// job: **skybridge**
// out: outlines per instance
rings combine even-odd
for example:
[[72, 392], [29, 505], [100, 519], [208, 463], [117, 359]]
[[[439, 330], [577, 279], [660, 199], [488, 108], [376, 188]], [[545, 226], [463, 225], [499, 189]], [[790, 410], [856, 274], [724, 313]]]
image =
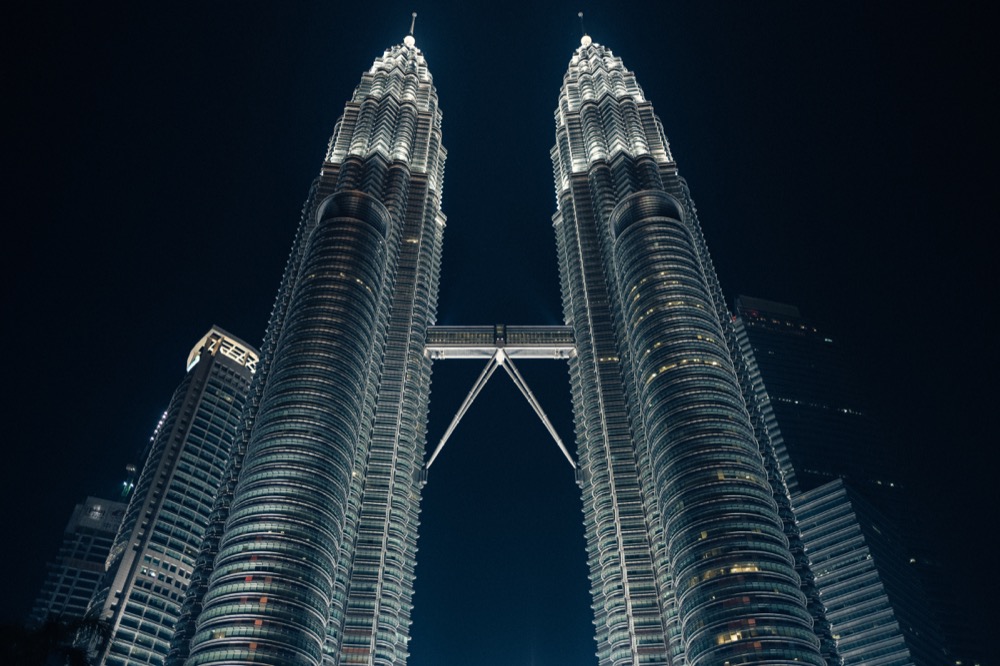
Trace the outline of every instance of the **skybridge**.
[[575, 342], [572, 330], [569, 326], [510, 326], [501, 324], [492, 326], [429, 326], [424, 353], [432, 360], [459, 359], [486, 359], [487, 363], [469, 392], [426, 465], [425, 470], [429, 469], [471, 405], [498, 368], [503, 368], [538, 416], [571, 466], [576, 469], [575, 462], [539, 403], [513, 362], [514, 359], [549, 359], [564, 360], [576, 356]]
[[431, 326], [428, 330], [425, 354], [433, 360], [450, 359], [487, 359], [493, 357], [497, 349], [503, 349], [506, 357], [520, 359], [567, 359], [576, 354], [574, 336], [570, 326], [508, 326], [503, 324], [492, 326]]

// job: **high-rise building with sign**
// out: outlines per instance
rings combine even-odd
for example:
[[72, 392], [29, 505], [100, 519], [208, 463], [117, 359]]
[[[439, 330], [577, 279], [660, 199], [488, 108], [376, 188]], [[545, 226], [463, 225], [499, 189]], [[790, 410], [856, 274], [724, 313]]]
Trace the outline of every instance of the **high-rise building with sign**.
[[107, 561], [107, 572], [90, 610], [108, 622], [112, 634], [101, 657], [108, 666], [162, 665], [166, 656], [181, 604], [226, 466], [258, 355], [252, 347], [215, 326], [193, 346], [187, 361], [187, 370], [153, 436], [143, 466]]

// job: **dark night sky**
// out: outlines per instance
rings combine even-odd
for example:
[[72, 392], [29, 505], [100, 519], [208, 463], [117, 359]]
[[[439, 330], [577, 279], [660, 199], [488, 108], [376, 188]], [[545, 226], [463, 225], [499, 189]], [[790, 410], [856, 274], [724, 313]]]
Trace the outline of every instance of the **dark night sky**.
[[[983, 11], [961, 3], [924, 12], [914, 3], [579, 2], [495, 3], [488, 12], [460, 2], [360, 3], [312, 2], [48, 3], [4, 22], [5, 158], [4, 312], [8, 399], [4, 401], [3, 505], [7, 506], [3, 622], [19, 621], [27, 611], [73, 506], [85, 496], [115, 493], [123, 468], [144, 444], [181, 376], [190, 347], [214, 323], [254, 344], [260, 341], [305, 195], [344, 103], [373, 59], [404, 36], [412, 9], [418, 11], [417, 42], [429, 61], [444, 113], [446, 235], [439, 323], [558, 323], [561, 319], [551, 215], [555, 204], [549, 157], [558, 88], [580, 34], [575, 12], [585, 10], [588, 33], [623, 57], [661, 117], [682, 174], [688, 179], [724, 290], [794, 303], [851, 347], [894, 456], [933, 537], [947, 543], [955, 584], [985, 627], [995, 612], [995, 555], [986, 545], [994, 536], [996, 444], [996, 251], [988, 227], [996, 221], [995, 37]], [[423, 507], [411, 665], [584, 664], [594, 662], [579, 500], [570, 468], [507, 379], [497, 374], [432, 469]], [[434, 445], [481, 366], [455, 362], [436, 366], [430, 429]], [[572, 438], [565, 367], [536, 361], [521, 368], [565, 439]]]

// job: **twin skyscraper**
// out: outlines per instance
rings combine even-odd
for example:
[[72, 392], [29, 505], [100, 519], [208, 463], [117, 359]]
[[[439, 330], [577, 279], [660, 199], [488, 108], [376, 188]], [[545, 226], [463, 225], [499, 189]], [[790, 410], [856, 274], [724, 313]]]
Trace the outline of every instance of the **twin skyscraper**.
[[[553, 163], [557, 196], [555, 229], [564, 312], [576, 436], [575, 464], [582, 497], [598, 663], [612, 665], [829, 664], [837, 660], [796, 544], [799, 540], [779, 459], [756, 401], [760, 398], [710, 259], [690, 194], [676, 167], [662, 127], [634, 76], [610, 50], [585, 36], [571, 58], [558, 99]], [[445, 155], [438, 97], [424, 56], [411, 37], [384, 52], [364, 75], [336, 125], [321, 171], [310, 190], [240, 418], [233, 446], [194, 567], [177, 575], [189, 581], [167, 664], [198, 666], [213, 664], [404, 665], [408, 655], [420, 497], [426, 478], [426, 428], [433, 356], [427, 345], [435, 317], [445, 218], [441, 208]], [[513, 341], [498, 332], [490, 342], [499, 350]], [[171, 560], [194, 562], [192, 554], [168, 553]]]

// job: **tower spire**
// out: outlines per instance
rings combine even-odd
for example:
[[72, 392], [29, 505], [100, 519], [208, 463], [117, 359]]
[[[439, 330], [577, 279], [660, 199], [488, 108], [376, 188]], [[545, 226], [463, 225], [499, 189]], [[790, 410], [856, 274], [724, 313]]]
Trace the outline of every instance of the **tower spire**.
[[417, 13], [413, 11], [411, 20], [411, 24], [409, 32], [404, 38], [404, 44], [408, 47], [413, 48], [415, 44], [414, 30]]
[[592, 40], [585, 30], [583, 18], [584, 14], [581, 10], [578, 14], [581, 30], [581, 46], [589, 46], [592, 42]]

